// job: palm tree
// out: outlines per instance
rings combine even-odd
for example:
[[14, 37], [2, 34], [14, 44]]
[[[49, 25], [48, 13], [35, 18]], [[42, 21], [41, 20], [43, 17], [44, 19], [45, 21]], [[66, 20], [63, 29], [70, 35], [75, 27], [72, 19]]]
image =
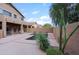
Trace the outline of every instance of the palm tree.
[[[50, 9], [50, 16], [54, 22], [54, 23], [60, 27], [60, 40], [59, 40], [60, 42], [59, 43], [61, 43], [59, 44], [60, 47], [59, 47], [60, 50], [62, 50], [62, 33], [63, 33], [62, 29], [63, 29], [63, 25], [65, 25], [67, 21], [65, 20], [67, 17], [65, 17], [64, 15], [67, 15], [67, 7], [66, 6], [67, 6], [67, 4], [52, 4]], [[63, 15], [63, 14], [65, 14]], [[64, 19], [64, 18], [66, 18]], [[65, 10], [65, 11], [64, 11]], [[64, 22], [65, 22], [65, 23]]]
[[[71, 14], [69, 8], [70, 8], [72, 4], [63, 3], [59, 4], [52, 4], [49, 11], [50, 12], [50, 16], [55, 24], [56, 25], [59, 27], [60, 27], [60, 32], [59, 45], [59, 50], [63, 52], [64, 54], [64, 50], [66, 45], [68, 41], [72, 35], [73, 33], [74, 35], [74, 32], [78, 29], [79, 25], [77, 28], [76, 26], [76, 30], [75, 28], [73, 32], [72, 30], [72, 32], [67, 39], [66, 34], [66, 26], [68, 22], [69, 24], [69, 21], [73, 20], [69, 18], [73, 18], [71, 17], [72, 13]], [[64, 35], [65, 33], [64, 40], [64, 44], [63, 42], [63, 38], [62, 37], [63, 33], [62, 35], [63, 31], [63, 27], [64, 29]], [[72, 11], [77, 12], [75, 11], [77, 9], [78, 12], [77, 4], [75, 7], [75, 10], [73, 8]], [[75, 18], [75, 15], [72, 17]]]

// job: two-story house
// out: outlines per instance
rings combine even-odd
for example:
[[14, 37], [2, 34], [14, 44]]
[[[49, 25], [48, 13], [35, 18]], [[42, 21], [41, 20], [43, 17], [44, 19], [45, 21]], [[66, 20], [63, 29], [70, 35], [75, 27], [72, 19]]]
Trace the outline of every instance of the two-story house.
[[3, 34], [3, 38], [4, 37], [8, 35], [19, 33], [27, 32], [27, 29], [30, 28], [34, 28], [32, 25], [32, 23], [29, 23], [24, 21], [24, 17], [14, 6], [10, 3], [0, 3], [0, 30], [1, 30]]

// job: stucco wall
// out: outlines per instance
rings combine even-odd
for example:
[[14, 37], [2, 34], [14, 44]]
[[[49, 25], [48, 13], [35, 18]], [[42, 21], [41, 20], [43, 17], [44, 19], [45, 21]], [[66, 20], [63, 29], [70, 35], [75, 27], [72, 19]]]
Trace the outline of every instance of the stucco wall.
[[[67, 52], [71, 54], [79, 54], [79, 28], [69, 40], [66, 47], [65, 52]], [[67, 34], [67, 38], [71, 32], [79, 25], [79, 22], [77, 22], [75, 23], [69, 24], [67, 27], [67, 33], [66, 31]], [[57, 40], [59, 36], [59, 28], [54, 28], [53, 31], [54, 35], [56, 38]], [[63, 36], [64, 38], [64, 35]]]
[[37, 32], [49, 33], [53, 33], [53, 28], [33, 28], [29, 29], [28, 27], [27, 32], [34, 32], [39, 33]]
[[[79, 54], [79, 27], [78, 29], [74, 34], [69, 40], [67, 45], [65, 51], [70, 53], [71, 54]], [[68, 30], [67, 28], [67, 33], [68, 37], [69, 35], [79, 24], [79, 22], [75, 23], [74, 23], [67, 26]]]
[[21, 20], [21, 15], [13, 8], [9, 5], [5, 3], [0, 3], [0, 8], [5, 10], [13, 14], [16, 14], [17, 15], [17, 19], [20, 20]]
[[3, 36], [3, 32], [4, 31], [0, 30], [0, 38], [4, 37]]

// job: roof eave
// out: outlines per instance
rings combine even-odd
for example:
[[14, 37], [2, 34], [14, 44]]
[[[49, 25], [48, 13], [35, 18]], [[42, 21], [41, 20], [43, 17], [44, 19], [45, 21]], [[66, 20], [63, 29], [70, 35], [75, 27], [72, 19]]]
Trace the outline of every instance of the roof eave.
[[9, 3], [8, 4], [14, 8], [18, 13], [25, 18], [24, 15], [22, 15], [22, 13], [18, 10], [17, 10], [13, 4]]

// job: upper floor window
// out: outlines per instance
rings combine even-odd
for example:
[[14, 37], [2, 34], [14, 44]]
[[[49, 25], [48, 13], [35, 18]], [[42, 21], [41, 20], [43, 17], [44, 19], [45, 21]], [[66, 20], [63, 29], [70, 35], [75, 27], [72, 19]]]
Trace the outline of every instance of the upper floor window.
[[24, 17], [21, 17], [21, 20], [24, 20]]
[[5, 10], [3, 10], [3, 14], [7, 16], [11, 16], [13, 15], [9, 12]]
[[17, 18], [17, 15], [14, 14], [14, 18]]
[[2, 8], [1, 10], [0, 8], [0, 14], [4, 13], [3, 12]]

